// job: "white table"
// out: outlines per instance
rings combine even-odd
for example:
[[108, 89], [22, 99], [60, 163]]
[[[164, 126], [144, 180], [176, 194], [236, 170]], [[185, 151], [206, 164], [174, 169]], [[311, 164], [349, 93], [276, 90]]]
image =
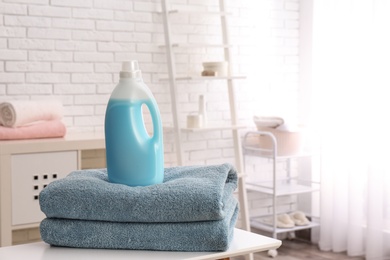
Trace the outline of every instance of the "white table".
[[116, 250], [92, 249], [67, 248], [61, 247], [54, 247], [42, 242], [14, 246], [4, 247], [0, 248], [0, 260], [23, 260], [27, 259], [32, 260], [67, 260], [72, 259], [95, 260], [104, 259], [117, 260], [121, 259], [132, 260], [149, 260], [153, 259], [164, 260], [181, 260], [185, 259], [190, 260], [207, 260], [224, 259], [235, 256], [276, 249], [281, 245], [281, 241], [235, 228], [234, 238], [228, 250], [223, 252], [183, 252], [159, 251]]

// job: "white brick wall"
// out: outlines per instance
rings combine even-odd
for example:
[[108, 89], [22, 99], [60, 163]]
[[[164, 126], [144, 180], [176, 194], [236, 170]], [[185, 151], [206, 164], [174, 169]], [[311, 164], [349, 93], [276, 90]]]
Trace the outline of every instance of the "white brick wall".
[[[2, 0], [0, 7], [0, 101], [10, 99], [41, 99], [55, 97], [62, 100], [65, 107], [65, 122], [69, 131], [103, 131], [104, 114], [109, 95], [117, 83], [121, 60], [138, 59], [142, 70], [145, 81], [155, 95], [165, 123], [172, 123], [169, 90], [168, 84], [160, 82], [159, 78], [167, 74], [166, 56], [163, 48], [157, 47], [164, 42], [162, 19], [156, 12], [161, 9], [159, 0], [83, 0]], [[298, 84], [299, 0], [227, 0], [227, 6], [232, 15], [229, 19], [230, 39], [236, 46], [233, 50], [235, 64], [232, 69], [238, 74], [248, 75], [246, 80], [237, 81], [237, 93], [239, 120], [252, 126], [252, 114], [286, 114], [297, 116]], [[205, 94], [209, 121], [222, 122], [229, 119], [226, 85], [222, 82], [188, 82], [179, 84], [180, 120], [184, 126], [186, 113], [197, 110], [198, 95]], [[228, 162], [234, 163], [230, 131], [215, 131], [207, 133], [189, 133], [183, 134], [186, 161], [190, 164], [198, 164]], [[221, 40], [219, 22], [215, 17], [194, 15], [189, 16], [177, 15], [172, 20], [175, 41], [186, 43], [217, 43]], [[178, 73], [184, 74], [191, 73], [198, 74], [202, 71], [201, 61], [221, 58], [221, 50], [199, 49], [179, 49], [176, 56]], [[190, 10], [215, 10], [217, 1], [172, 0], [172, 7]], [[172, 136], [165, 132], [165, 160], [167, 167], [176, 163]], [[256, 160], [252, 160], [247, 168], [249, 173], [262, 169], [271, 170]]]

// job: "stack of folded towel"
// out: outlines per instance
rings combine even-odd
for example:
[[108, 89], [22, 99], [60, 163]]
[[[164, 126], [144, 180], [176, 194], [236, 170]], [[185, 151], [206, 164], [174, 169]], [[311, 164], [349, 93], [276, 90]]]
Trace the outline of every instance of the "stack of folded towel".
[[0, 103], [0, 140], [32, 139], [37, 138], [64, 137], [66, 131], [66, 127], [61, 121], [63, 114], [63, 108], [61, 102], [56, 100], [31, 101], [27, 100], [12, 100], [10, 101]]
[[276, 128], [284, 124], [284, 119], [280, 117], [268, 116], [254, 116], [253, 119], [259, 131], [262, 128]]
[[[296, 155], [302, 152], [304, 141], [304, 129], [296, 123], [291, 118], [285, 119], [281, 117], [267, 116], [254, 116], [253, 119], [258, 131], [268, 132], [274, 136], [276, 140], [277, 155], [282, 156]], [[274, 144], [271, 138], [266, 135], [260, 134], [257, 140], [251, 136], [253, 138], [248, 138], [244, 141], [244, 145], [257, 146], [262, 149], [269, 150], [274, 150]]]
[[190, 166], [165, 168], [164, 183], [143, 187], [133, 187], [109, 182], [106, 169], [83, 170], [72, 172], [65, 178], [50, 183], [40, 194], [39, 198], [41, 209], [47, 216], [40, 224], [41, 237], [47, 243], [58, 246], [89, 248], [182, 251], [223, 251], [228, 249], [238, 214], [238, 204], [233, 194], [237, 186], [237, 174], [235, 169], [229, 164], [209, 166]]

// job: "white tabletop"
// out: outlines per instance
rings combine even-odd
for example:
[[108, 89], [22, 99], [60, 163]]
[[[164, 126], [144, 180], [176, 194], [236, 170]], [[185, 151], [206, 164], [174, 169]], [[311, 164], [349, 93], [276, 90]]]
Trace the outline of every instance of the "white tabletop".
[[161, 251], [116, 250], [94, 249], [82, 249], [76, 248], [54, 247], [42, 242], [6, 247], [0, 248], [0, 260], [23, 260], [27, 259], [32, 260], [62, 260], [77, 259], [90, 260], [109, 259], [115, 260], [119, 259], [134, 260], [149, 260], [153, 259], [166, 260], [174, 260], [178, 259], [197, 260], [218, 259], [268, 250], [277, 248], [281, 245], [281, 241], [235, 228], [234, 237], [229, 249], [223, 252], [183, 252]]

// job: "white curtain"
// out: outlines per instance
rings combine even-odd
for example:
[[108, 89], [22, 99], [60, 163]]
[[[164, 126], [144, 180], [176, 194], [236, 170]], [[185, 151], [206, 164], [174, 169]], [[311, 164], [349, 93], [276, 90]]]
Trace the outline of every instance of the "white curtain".
[[319, 245], [322, 250], [331, 250], [337, 252], [345, 251], [352, 256], [363, 255], [368, 259], [390, 259], [390, 0], [314, 0], [313, 29], [313, 121], [319, 127], [321, 135], [322, 153], [321, 228]]

